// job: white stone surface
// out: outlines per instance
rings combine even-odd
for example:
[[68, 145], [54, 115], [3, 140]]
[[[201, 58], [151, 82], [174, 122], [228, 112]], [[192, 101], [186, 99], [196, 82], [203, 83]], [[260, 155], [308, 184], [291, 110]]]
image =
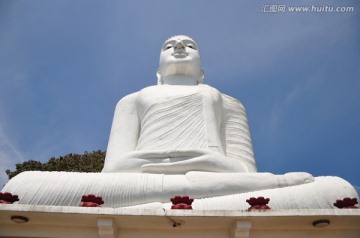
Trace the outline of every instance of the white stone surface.
[[233, 238], [246, 238], [250, 237], [249, 230], [250, 232], [251, 226], [251, 222], [249, 221], [236, 221], [234, 225], [234, 226], [231, 236]]
[[117, 237], [116, 234], [117, 228], [115, 224], [113, 219], [107, 218], [101, 218], [97, 220], [98, 231], [99, 235], [100, 238], [113, 238]]
[[[176, 173], [183, 174], [190, 171], [235, 172], [256, 172], [255, 162], [245, 109], [240, 102], [226, 95], [207, 85], [201, 84], [196, 86], [163, 85], [148, 87], [121, 100], [117, 105], [114, 118], [103, 172], [134, 172], [141, 173], [145, 172], [171, 174]], [[213, 97], [217, 100], [212, 101]]]
[[[79, 206], [83, 194], [93, 194], [103, 197], [105, 207], [125, 207], [143, 205], [131, 208], [170, 208], [170, 198], [176, 195], [187, 195], [194, 198], [193, 208], [197, 210], [246, 210], [249, 206], [245, 200], [251, 197], [264, 196], [270, 198], [269, 206], [275, 209], [295, 209], [336, 208], [332, 205], [336, 200], [346, 197], [358, 197], [352, 186], [343, 179], [336, 177], [317, 177], [314, 182], [308, 182], [293, 180], [291, 173], [281, 176], [259, 173], [235, 173], [229, 174], [201, 172], [192, 172], [185, 175], [171, 175], [124, 173], [77, 173], [55, 172], [42, 172], [30, 171], [22, 173], [10, 180], [2, 190], [18, 195], [20, 199], [19, 204], [66, 206]], [[252, 175], [259, 180], [257, 184], [246, 183]], [[282, 187], [291, 180], [294, 186]], [[266, 189], [275, 185], [283, 188], [271, 189]], [[305, 173], [304, 179], [308, 179]], [[281, 180], [287, 177], [287, 181]], [[300, 177], [296, 174], [295, 178]], [[302, 185], [294, 185], [300, 183]]]

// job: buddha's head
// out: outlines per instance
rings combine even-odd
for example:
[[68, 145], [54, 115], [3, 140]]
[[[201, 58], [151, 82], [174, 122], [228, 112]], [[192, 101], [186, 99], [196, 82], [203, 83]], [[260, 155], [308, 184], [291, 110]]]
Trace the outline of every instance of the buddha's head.
[[170, 38], [166, 40], [162, 47], [160, 55], [159, 68], [157, 72], [158, 84], [163, 84], [164, 78], [174, 76], [185, 76], [188, 78], [192, 78], [198, 82], [196, 83], [203, 83], [204, 73], [201, 67], [201, 62], [197, 44], [194, 40], [187, 36], [182, 35], [178, 35]]

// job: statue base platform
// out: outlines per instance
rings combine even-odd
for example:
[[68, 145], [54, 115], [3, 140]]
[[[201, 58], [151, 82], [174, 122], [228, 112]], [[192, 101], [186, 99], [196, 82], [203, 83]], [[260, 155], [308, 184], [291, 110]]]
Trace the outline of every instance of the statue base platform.
[[[256, 211], [231, 211], [217, 210], [219, 211], [144, 209], [112, 208], [100, 207], [89, 208], [85, 207], [54, 206], [13, 204], [0, 204], [0, 237], [57, 237], [76, 238], [80, 237], [99, 238], [120, 238], [129, 237], [146, 238], [151, 237], [164, 238], [168, 237], [179, 238], [185, 237], [194, 238], [201, 238], [205, 237], [212, 238], [225, 237], [240, 238], [257, 237], [276, 238], [291, 237], [296, 238], [315, 237], [339, 238], [337, 237], [356, 238], [360, 237], [360, 209], [342, 209], [268, 210], [262, 212]], [[15, 223], [22, 220], [11, 220], [15, 216], [29, 219], [26, 223], [21, 224]]]
[[[315, 177], [314, 181], [298, 185], [284, 187], [269, 189], [261, 189], [257, 186], [257, 190], [244, 192], [244, 188], [250, 189], [256, 186], [247, 184], [245, 180], [238, 180], [234, 178], [246, 178], [247, 174], [194, 173], [189, 175], [140, 174], [130, 173], [84, 173], [62, 172], [49, 172], [29, 171], [20, 174], [10, 180], [1, 191], [18, 195], [20, 204], [56, 206], [79, 206], [83, 195], [92, 194], [103, 197], [104, 202], [103, 207], [156, 208], [171, 209], [170, 197], [178, 196], [189, 196], [195, 199], [192, 205], [194, 210], [246, 210], [250, 205], [245, 201], [251, 197], [265, 197], [270, 199], [269, 206], [273, 209], [337, 209], [333, 204], [338, 200], [346, 197], [359, 198], [354, 188], [346, 181], [338, 177]], [[266, 178], [275, 175], [258, 173], [248, 175]], [[222, 176], [223, 180], [216, 178], [216, 176]], [[213, 181], [209, 178], [214, 177]], [[203, 175], [205, 179], [201, 179]]]

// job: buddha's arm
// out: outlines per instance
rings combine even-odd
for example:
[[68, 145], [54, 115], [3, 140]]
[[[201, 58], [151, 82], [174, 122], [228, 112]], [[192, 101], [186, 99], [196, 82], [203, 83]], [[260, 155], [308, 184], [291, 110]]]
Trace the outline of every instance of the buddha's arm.
[[115, 110], [111, 131], [105, 161], [104, 167], [102, 172], [118, 172], [121, 165], [124, 161], [121, 161], [127, 159], [123, 155], [130, 152], [134, 150], [137, 144], [138, 137], [140, 129], [140, 125], [138, 116], [136, 100], [137, 100], [137, 93], [133, 93], [121, 99], [118, 103]]
[[241, 103], [235, 99], [227, 95], [223, 94], [222, 96], [223, 100], [223, 116], [221, 130], [221, 134], [223, 135], [225, 142], [225, 153], [227, 157], [235, 160], [243, 164], [247, 167], [247, 172], [256, 172], [256, 168], [254, 155], [252, 145], [246, 113], [245, 109]]

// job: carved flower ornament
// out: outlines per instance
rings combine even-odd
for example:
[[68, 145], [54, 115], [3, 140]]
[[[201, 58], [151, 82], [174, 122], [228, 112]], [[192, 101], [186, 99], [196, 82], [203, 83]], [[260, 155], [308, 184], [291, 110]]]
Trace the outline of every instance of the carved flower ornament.
[[101, 204], [104, 204], [104, 201], [103, 201], [101, 196], [96, 196], [92, 194], [88, 194], [90, 195], [83, 195], [82, 198], [81, 202], [83, 202], [78, 206], [83, 207], [101, 207]]
[[251, 210], [267, 210], [272, 209], [267, 205], [270, 200], [269, 198], [260, 197], [256, 198], [255, 197], [251, 197], [251, 198], [246, 200], [246, 202], [250, 204], [251, 206], [252, 207], [248, 208], [249, 212]]
[[174, 204], [171, 207], [171, 209], [192, 209], [192, 207], [191, 205], [194, 200], [195, 199], [190, 198], [187, 196], [176, 196], [170, 199], [170, 201]]
[[10, 193], [6, 192], [2, 193], [0, 191], [0, 204], [13, 204], [14, 202], [19, 201], [18, 195], [13, 195]]
[[354, 205], [358, 204], [357, 198], [349, 198], [347, 197], [341, 200], [336, 200], [336, 201], [333, 205], [341, 209], [345, 208], [346, 209], [356, 209], [360, 208]]

